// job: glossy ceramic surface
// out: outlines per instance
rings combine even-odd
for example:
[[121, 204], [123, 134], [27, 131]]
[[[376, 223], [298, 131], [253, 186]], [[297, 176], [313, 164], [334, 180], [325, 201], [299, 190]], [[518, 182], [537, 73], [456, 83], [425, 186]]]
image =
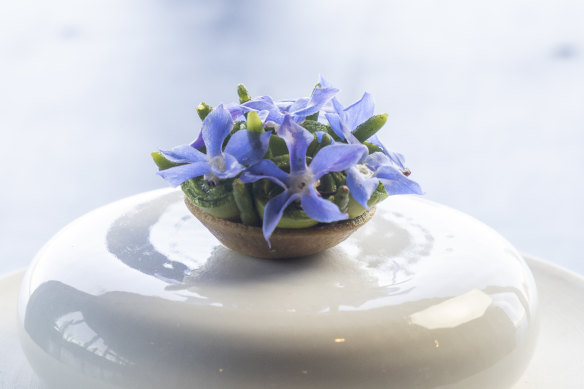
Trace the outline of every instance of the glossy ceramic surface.
[[255, 388], [260, 387], [398, 387], [507, 387], [517, 380], [531, 357], [537, 330], [537, 297], [533, 278], [521, 256], [494, 231], [462, 213], [416, 197], [393, 197], [381, 204], [374, 219], [336, 248], [302, 259], [270, 260], [246, 257], [225, 248], [189, 214], [178, 191], [160, 190], [116, 202], [80, 218], [58, 234], [41, 251], [25, 277], [19, 303], [22, 343], [32, 364], [49, 381], [69, 380], [78, 385], [145, 387]]

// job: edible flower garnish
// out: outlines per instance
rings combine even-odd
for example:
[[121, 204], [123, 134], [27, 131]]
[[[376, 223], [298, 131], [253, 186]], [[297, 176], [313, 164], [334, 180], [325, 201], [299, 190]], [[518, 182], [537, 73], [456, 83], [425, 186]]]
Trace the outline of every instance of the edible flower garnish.
[[206, 155], [190, 145], [182, 145], [166, 151], [161, 150], [162, 154], [170, 161], [181, 165], [157, 172], [175, 187], [192, 178], [202, 176], [208, 181], [217, 184], [222, 180], [235, 177], [245, 169], [244, 164], [249, 165], [259, 161], [268, 150], [269, 133], [256, 134], [246, 130], [239, 131], [233, 134], [226, 146], [222, 149], [223, 143], [233, 128], [233, 122], [230, 113], [221, 104], [204, 119], [201, 133], [206, 151]]
[[278, 129], [278, 135], [285, 140], [289, 152], [290, 172], [288, 173], [277, 167], [272, 160], [264, 160], [248, 168], [241, 176], [241, 180], [245, 183], [255, 182], [261, 179], [268, 179], [283, 188], [283, 192], [270, 199], [265, 206], [263, 221], [263, 231], [265, 239], [269, 242], [269, 238], [276, 227], [288, 205], [296, 200], [300, 200], [302, 208], [310, 218], [321, 222], [328, 223], [349, 218], [348, 214], [341, 212], [336, 204], [323, 198], [317, 191], [320, 178], [327, 173], [343, 171], [352, 167], [369, 151], [362, 145], [337, 144], [324, 147], [318, 151], [308, 167], [306, 161], [306, 153], [309, 145], [314, 140], [314, 136], [308, 131], [293, 121], [291, 115], [285, 115], [282, 125]]
[[174, 186], [180, 185], [192, 205], [216, 218], [225, 219], [251, 226], [261, 226], [267, 245], [277, 228], [305, 228], [321, 223], [330, 223], [357, 217], [390, 195], [423, 193], [420, 186], [409, 178], [410, 173], [401, 154], [391, 151], [381, 144], [376, 134], [386, 122], [387, 114], [374, 115], [373, 97], [367, 92], [355, 103], [345, 108], [336, 97], [338, 91], [322, 77], [310, 97], [288, 100], [275, 100], [268, 96], [252, 97], [243, 85], [238, 86], [239, 103], [219, 104], [214, 108], [203, 102], [196, 109], [203, 122], [201, 131], [193, 142], [151, 154], [159, 169], [158, 174]]
[[324, 105], [334, 96], [339, 92], [339, 89], [330, 87], [326, 88], [317, 87], [313, 92], [310, 98], [302, 98], [295, 100], [286, 100], [274, 102], [270, 96], [262, 96], [244, 103], [240, 105], [244, 110], [267, 111], [268, 113], [266, 120], [280, 124], [283, 122], [285, 115], [289, 115], [294, 122], [302, 122], [309, 116], [319, 112]]

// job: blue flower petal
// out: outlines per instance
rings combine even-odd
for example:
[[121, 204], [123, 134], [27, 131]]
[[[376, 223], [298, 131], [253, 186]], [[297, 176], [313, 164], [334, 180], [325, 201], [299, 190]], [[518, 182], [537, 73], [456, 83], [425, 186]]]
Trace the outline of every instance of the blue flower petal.
[[221, 105], [219, 105], [209, 113], [203, 122], [202, 133], [208, 156], [213, 157], [221, 154], [223, 142], [232, 129], [233, 127], [233, 121], [230, 113]]
[[403, 155], [397, 152], [393, 152], [385, 147], [378, 138], [377, 135], [374, 135], [368, 139], [369, 142], [381, 148], [386, 156], [395, 164], [403, 170], [406, 170], [405, 163], [405, 159]]
[[383, 185], [388, 195], [409, 194], [423, 194], [421, 187], [417, 183], [403, 175], [399, 170], [389, 165], [383, 165], [375, 173], [375, 175]]
[[290, 113], [292, 114], [305, 108], [306, 108], [309, 103], [309, 98], [299, 98], [287, 106], [283, 105], [279, 105], [281, 111]]
[[348, 170], [347, 177], [347, 185], [353, 198], [362, 206], [366, 209], [369, 209], [367, 203], [375, 189], [377, 188], [379, 181], [376, 177], [367, 177], [362, 174], [357, 167], [353, 167]]
[[[337, 111], [334, 107], [340, 105], [342, 111], [342, 106], [336, 97], [333, 97], [332, 99], [322, 106], [321, 111], [325, 113], [336, 113]], [[319, 82], [322, 88], [334, 88], [332, 84], [325, 79], [320, 74], [319, 78]]]
[[343, 140], [345, 140], [349, 143], [354, 144], [361, 144], [361, 142], [352, 134], [351, 130], [345, 123], [339, 115], [335, 113], [326, 113], [325, 115], [334, 132]]
[[[316, 138], [318, 142], [322, 142], [323, 137], [326, 135], [328, 135], [326, 132], [322, 131], [316, 131], [315, 134]], [[331, 140], [333, 143], [330, 144], [334, 144], [334, 141], [335, 140]]]
[[328, 223], [340, 220], [348, 219], [348, 214], [343, 213], [339, 210], [338, 206], [330, 201], [326, 200], [319, 196], [315, 189], [311, 187], [310, 189], [310, 193], [302, 195], [301, 200], [302, 208], [309, 217], [320, 222]]
[[248, 109], [243, 108], [241, 105], [232, 103], [228, 103], [230, 104], [225, 104], [225, 108], [230, 114], [232, 118], [232, 120], [236, 121], [241, 120], [239, 121], [244, 121], [245, 119], [244, 113], [248, 111]]
[[264, 123], [265, 123], [270, 112], [267, 110], [262, 110], [258, 112], [258, 116], [263, 124]]
[[284, 99], [286, 100], [280, 100], [276, 102], [275, 103], [275, 104], [282, 114], [290, 112], [290, 110], [291, 106], [298, 100]]
[[353, 166], [360, 161], [367, 155], [368, 151], [367, 147], [362, 145], [333, 144], [320, 149], [313, 159], [310, 165], [310, 168], [316, 180], [323, 176], [326, 173], [345, 170]]
[[198, 149], [204, 146], [205, 145], [204, 142], [202, 134], [202, 131], [200, 131], [198, 137], [189, 145], [192, 147]]
[[284, 120], [284, 115], [274, 101], [268, 96], [260, 96], [262, 97], [255, 98], [241, 105], [243, 107], [246, 109], [250, 109], [258, 112], [263, 111], [268, 111], [268, 114], [264, 121], [268, 120], [273, 121], [279, 124]]
[[308, 116], [317, 112], [340, 91], [336, 88], [316, 88], [313, 92], [310, 99], [306, 105], [306, 106], [301, 109], [297, 110], [290, 110], [291, 114], [295, 117], [299, 117], [303, 119]]
[[303, 98], [295, 100], [284, 100], [275, 102], [268, 96], [262, 96], [251, 100], [241, 105], [242, 109], [251, 109], [257, 111], [267, 110], [269, 113], [265, 120], [272, 121], [279, 124], [283, 122], [285, 114], [289, 113], [294, 121], [299, 122], [303, 121], [307, 116], [319, 111], [339, 90], [335, 88], [316, 88], [310, 98]]
[[306, 170], [306, 152], [309, 144], [314, 140], [314, 136], [308, 131], [293, 121], [289, 115], [286, 115], [284, 120], [277, 131], [278, 135], [286, 142], [288, 148], [290, 160], [290, 172], [292, 173]]
[[222, 179], [232, 178], [236, 176], [246, 168], [239, 163], [235, 157], [228, 154], [223, 154], [224, 162], [224, 169], [218, 168], [211, 163], [211, 170], [214, 175], [219, 178]]
[[390, 165], [393, 163], [392, 162], [384, 153], [380, 152], [375, 152], [369, 155], [368, 155], [365, 161], [366, 166], [372, 171], [374, 172], [380, 167], [384, 165]]
[[181, 145], [175, 147], [170, 150], [160, 150], [161, 153], [169, 160], [176, 163], [193, 162], [202, 162], [207, 161], [207, 156], [189, 145]]
[[225, 148], [224, 152], [233, 156], [243, 165], [250, 165], [255, 163], [262, 159], [268, 149], [270, 136], [270, 132], [257, 133], [246, 130], [240, 130], [233, 134]]
[[341, 140], [345, 140], [345, 137], [341, 121], [339, 115], [335, 113], [326, 113], [325, 116], [330, 125], [332, 129], [335, 133]]
[[319, 82], [321, 86], [321, 87], [326, 88], [331, 88], [333, 87], [332, 84], [321, 75], [319, 75]]
[[347, 120], [346, 113], [342, 104], [336, 98], [332, 100], [332, 104], [335, 110], [335, 111], [340, 118], [342, 122], [346, 122]]
[[276, 105], [270, 96], [259, 96], [261, 97], [254, 98], [246, 102], [241, 105], [242, 107], [257, 111], [266, 110], [270, 111], [276, 108]]
[[258, 163], [246, 169], [239, 178], [245, 183], [249, 183], [257, 181], [261, 179], [268, 179], [280, 186], [286, 189], [289, 176], [289, 174], [280, 169], [272, 160], [263, 160]]
[[374, 112], [374, 101], [372, 95], [366, 92], [365, 92], [360, 100], [348, 107], [344, 109], [346, 121], [347, 126], [349, 127], [351, 131], [355, 130], [358, 125], [364, 122], [368, 119], [373, 116]]
[[211, 168], [207, 162], [198, 162], [190, 164], [182, 165], [157, 172], [157, 174], [161, 176], [173, 186], [177, 186], [186, 181], [192, 178], [198, 177], [203, 175], [209, 172]]
[[288, 206], [290, 204], [300, 196], [298, 193], [293, 193], [289, 191], [285, 191], [274, 197], [268, 201], [264, 210], [263, 224], [262, 228], [264, 237], [271, 248], [271, 245], [269, 239], [282, 217], [284, 211]]

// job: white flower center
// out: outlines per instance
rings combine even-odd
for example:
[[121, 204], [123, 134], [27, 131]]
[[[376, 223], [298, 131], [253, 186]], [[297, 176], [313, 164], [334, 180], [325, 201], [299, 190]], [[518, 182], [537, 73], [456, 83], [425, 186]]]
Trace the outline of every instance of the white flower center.
[[[224, 154], [220, 154], [214, 157], [213, 157], [209, 160], [209, 164], [216, 169], [220, 171], [225, 171], [225, 159], [223, 155]], [[214, 185], [218, 185], [220, 180], [213, 172], [212, 169], [210, 172], [204, 175], [204, 179], [208, 182], [213, 184]]]
[[222, 153], [209, 160], [210, 165], [216, 168], [217, 170], [221, 171], [225, 171], [225, 159]]
[[[289, 183], [289, 187], [293, 192], [298, 193], [307, 194], [310, 192], [309, 187], [313, 182], [313, 177], [312, 173], [308, 170], [307, 170], [301, 174], [291, 175]], [[316, 183], [314, 183], [316, 188]]]
[[374, 173], [364, 164], [357, 164], [356, 166], [360, 173], [367, 178], [371, 177]]
[[266, 128], [267, 129], [274, 129], [272, 130], [277, 131], [280, 126], [280, 125], [276, 123], [273, 121], [266, 121], [264, 124], [264, 125]]

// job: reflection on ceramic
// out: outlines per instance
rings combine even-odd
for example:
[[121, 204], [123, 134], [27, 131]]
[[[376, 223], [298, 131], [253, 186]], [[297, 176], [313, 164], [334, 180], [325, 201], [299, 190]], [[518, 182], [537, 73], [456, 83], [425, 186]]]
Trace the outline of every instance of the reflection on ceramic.
[[78, 219], [52, 239], [39, 254], [24, 279], [19, 304], [22, 344], [34, 368], [50, 382], [67, 378], [72, 384], [120, 387], [280, 388], [429, 387], [473, 388], [509, 386], [519, 378], [533, 351], [537, 329], [537, 299], [534, 281], [524, 261], [511, 245], [488, 227], [459, 212], [416, 197], [397, 196], [389, 198], [378, 209], [375, 218], [339, 246], [312, 256], [281, 261], [246, 257], [224, 247], [187, 212], [180, 191], [159, 190], [116, 202]]

